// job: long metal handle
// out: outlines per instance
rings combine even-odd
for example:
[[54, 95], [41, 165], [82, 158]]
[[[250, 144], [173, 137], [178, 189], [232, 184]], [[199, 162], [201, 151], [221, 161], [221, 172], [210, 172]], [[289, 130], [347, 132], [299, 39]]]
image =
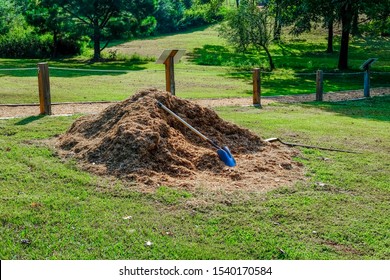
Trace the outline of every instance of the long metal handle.
[[220, 148], [215, 142], [208, 138], [204, 135], [194, 128], [188, 123], [164, 105], [161, 102], [157, 101], [158, 106], [163, 109], [167, 112], [171, 114], [173, 116], [188, 128], [204, 140], [208, 142], [215, 147], [215, 148], [220, 149]]

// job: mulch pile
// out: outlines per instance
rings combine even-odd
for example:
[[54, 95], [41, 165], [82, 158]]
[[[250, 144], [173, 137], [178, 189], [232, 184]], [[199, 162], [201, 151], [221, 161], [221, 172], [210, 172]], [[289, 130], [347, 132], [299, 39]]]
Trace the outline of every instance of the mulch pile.
[[[140, 92], [122, 102], [110, 106], [99, 114], [84, 116], [75, 121], [69, 130], [57, 139], [57, 146], [60, 156], [76, 158], [83, 169], [101, 175], [113, 176], [125, 180], [134, 181], [147, 188], [154, 188], [161, 185], [189, 188], [200, 187], [231, 189], [265, 189], [282, 185], [288, 185], [303, 177], [303, 167], [291, 159], [297, 152], [286, 147], [265, 142], [258, 136], [248, 130], [221, 119], [213, 110], [173, 96], [169, 93], [150, 88]], [[237, 167], [229, 168], [217, 157], [216, 149], [195, 134], [173, 117], [157, 106], [157, 99], [206, 136], [220, 144], [228, 146], [237, 162]]]

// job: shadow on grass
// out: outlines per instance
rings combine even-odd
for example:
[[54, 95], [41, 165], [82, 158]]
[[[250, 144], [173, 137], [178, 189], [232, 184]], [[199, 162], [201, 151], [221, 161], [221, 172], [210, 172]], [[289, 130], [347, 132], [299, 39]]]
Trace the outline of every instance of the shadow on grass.
[[[15, 77], [37, 77], [37, 64], [41, 62], [48, 62], [51, 77], [58, 77], [67, 78], [91, 76], [116, 76], [125, 74], [129, 71], [141, 71], [146, 69], [145, 65], [150, 61], [139, 59], [133, 59], [117, 61], [110, 61], [90, 63], [89, 61], [75, 58], [70, 59], [58, 60], [52, 60], [18, 59], [0, 59], [0, 78], [8, 76]], [[32, 69], [25, 70], [25, 68], [36, 68]], [[55, 69], [57, 68], [64, 68], [62, 69]]]
[[350, 101], [330, 102], [320, 102], [306, 103], [301, 106], [308, 107], [314, 107], [325, 111], [332, 112], [349, 117], [362, 119], [390, 122], [390, 95], [386, 95], [384, 96], [378, 96], [361, 100]]
[[[261, 87], [262, 95], [266, 96], [287, 95], [316, 93], [316, 72], [299, 73], [276, 71], [271, 73], [263, 72], [261, 74]], [[352, 73], [352, 75], [340, 73], [324, 73], [324, 92], [332, 92], [352, 90], [363, 89], [363, 73], [356, 73]], [[232, 72], [225, 74], [226, 77], [241, 80], [248, 84], [250, 88], [252, 84], [252, 73], [248, 71], [246, 72]], [[375, 82], [375, 87], [389, 86], [388, 81], [386, 84], [386, 75], [381, 76], [377, 75]], [[251, 94], [252, 90], [247, 93]]]
[[250, 69], [252, 67], [259, 65], [261, 61], [259, 58], [259, 56], [249, 52], [247, 53], [240, 53], [234, 52], [223, 46], [219, 45], [205, 45], [201, 48], [195, 48], [193, 52], [188, 53], [189, 59], [192, 62], [199, 65], [225, 66]]
[[[289, 40], [281, 44], [271, 45], [270, 49], [275, 65], [277, 69], [292, 69], [296, 71], [314, 71], [321, 69], [328, 72], [333, 71], [337, 68], [339, 53], [339, 40], [336, 35], [334, 46], [334, 53], [327, 53], [325, 41], [321, 42], [303, 40]], [[200, 48], [195, 48], [193, 52], [189, 54], [191, 62], [201, 65], [226, 66], [247, 69], [258, 67], [266, 69], [269, 67], [267, 58], [264, 51], [250, 50], [244, 53], [235, 52], [230, 49], [220, 45], [205, 45]], [[377, 57], [378, 61], [374, 66], [374, 71], [389, 71], [389, 58], [390, 56], [389, 47], [390, 40], [365, 37], [366, 38], [354, 39], [349, 46], [350, 54], [350, 62], [349, 60], [350, 71], [360, 71], [359, 66], [370, 57]]]
[[[300, 71], [315, 71], [320, 68], [329, 71], [334, 69], [337, 64], [338, 55], [335, 53], [329, 54], [323, 51], [314, 51], [320, 47], [314, 47], [311, 45], [306, 45], [298, 46], [290, 44], [280, 44], [271, 49], [271, 54], [277, 69], [292, 69]], [[189, 53], [190, 61], [199, 65], [226, 66], [248, 70], [257, 67], [268, 70], [269, 64], [266, 54], [263, 50], [258, 51], [253, 49], [244, 53], [240, 52], [235, 52], [223, 46], [217, 45], [205, 45], [201, 48], [195, 48], [193, 52]]]
[[[205, 45], [201, 48], [196, 48], [190, 55], [190, 59], [193, 63], [202, 65], [225, 66], [233, 67], [234, 69], [224, 75], [225, 77], [240, 80], [249, 85], [252, 83], [252, 69], [256, 67], [263, 69], [261, 76], [262, 94], [271, 96], [278, 95], [301, 94], [314, 93], [316, 89], [316, 70], [321, 69], [325, 72], [332, 74], [324, 76], [324, 83], [326, 91], [332, 91], [351, 90], [358, 89], [363, 87], [363, 81], [361, 76], [354, 73], [349, 77], [334, 71], [334, 66], [337, 60], [337, 54], [328, 54], [324, 52], [314, 52], [320, 47], [317, 45], [307, 45], [301, 43], [299, 48], [295, 49], [296, 44], [284, 44], [273, 50], [274, 55], [274, 59], [277, 69], [271, 73], [267, 72], [268, 62], [264, 54], [255, 52], [241, 53], [234, 52], [226, 47], [218, 45]], [[308, 56], [296, 55], [298, 50]], [[279, 71], [280, 68], [286, 69], [288, 71]], [[383, 84], [382, 80], [377, 84]]]
[[19, 126], [26, 125], [33, 122], [41, 119], [47, 116], [43, 115], [38, 115], [36, 116], [31, 116], [23, 119], [15, 123], [15, 125]]

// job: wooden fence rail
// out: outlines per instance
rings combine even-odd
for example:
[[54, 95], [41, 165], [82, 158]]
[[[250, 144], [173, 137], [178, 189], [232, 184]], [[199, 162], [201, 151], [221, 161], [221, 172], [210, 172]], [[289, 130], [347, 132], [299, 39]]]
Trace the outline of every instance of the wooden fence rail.
[[[50, 115], [52, 114], [51, 105], [51, 98], [50, 81], [49, 68], [48, 63], [44, 62], [38, 64], [38, 82], [39, 94], [40, 114]], [[255, 68], [252, 70], [253, 90], [253, 106], [261, 107], [261, 96], [262, 88], [261, 71], [259, 68]], [[316, 73], [316, 90], [315, 101], [323, 101], [324, 85], [324, 74], [322, 70], [318, 70]], [[364, 77], [363, 81], [364, 87], [364, 97], [370, 97], [370, 71], [365, 70], [364, 73]], [[172, 75], [167, 75], [169, 76], [166, 80], [167, 91], [169, 86], [169, 88], [173, 94], [174, 94], [174, 90], [172, 91]]]

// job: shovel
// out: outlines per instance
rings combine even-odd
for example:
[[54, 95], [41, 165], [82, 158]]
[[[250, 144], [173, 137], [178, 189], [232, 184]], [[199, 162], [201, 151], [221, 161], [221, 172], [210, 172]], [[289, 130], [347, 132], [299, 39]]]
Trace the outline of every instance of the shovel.
[[188, 128], [196, 134], [205, 141], [206, 141], [216, 148], [219, 159], [224, 162], [226, 166], [232, 167], [236, 166], [236, 162], [227, 146], [221, 147], [220, 147], [212, 140], [208, 138], [204, 135], [194, 128], [184, 120], [164, 105], [161, 102], [157, 101], [157, 105], [173, 116]]

